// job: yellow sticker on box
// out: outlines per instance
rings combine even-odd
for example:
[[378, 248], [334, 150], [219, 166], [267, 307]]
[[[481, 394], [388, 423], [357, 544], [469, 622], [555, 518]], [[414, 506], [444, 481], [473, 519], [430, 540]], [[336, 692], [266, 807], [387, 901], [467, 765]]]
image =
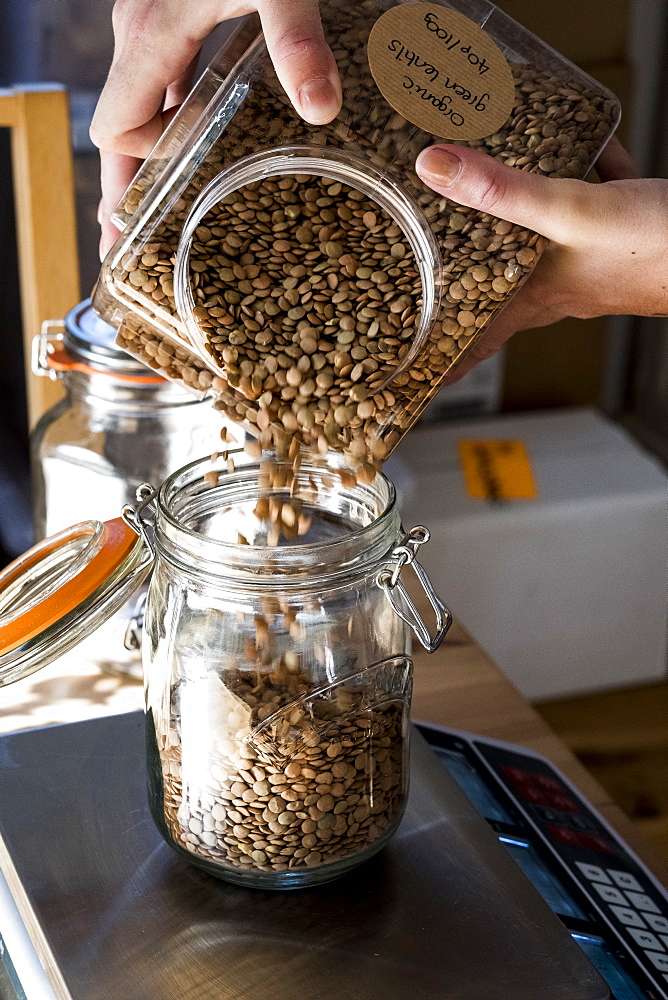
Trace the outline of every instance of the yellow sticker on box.
[[497, 440], [462, 440], [458, 442], [459, 454], [468, 495], [473, 498], [496, 501], [511, 500], [534, 500], [538, 498], [538, 491], [529, 454], [523, 442], [518, 440]]

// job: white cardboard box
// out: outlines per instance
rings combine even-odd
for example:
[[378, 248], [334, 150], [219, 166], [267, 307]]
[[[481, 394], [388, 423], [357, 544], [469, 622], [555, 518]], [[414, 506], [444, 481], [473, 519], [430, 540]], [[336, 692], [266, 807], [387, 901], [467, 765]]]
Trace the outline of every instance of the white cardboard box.
[[[411, 431], [388, 464], [387, 472], [396, 484], [405, 528], [421, 522], [429, 527], [432, 537], [419, 556], [443, 600], [525, 696], [538, 699], [657, 680], [666, 677], [668, 598], [668, 477], [660, 464], [637, 445], [624, 431], [588, 408], [444, 424]], [[538, 486], [539, 499], [497, 502], [469, 497], [456, 447], [460, 439], [511, 439], [525, 442]]]
[[505, 359], [505, 352], [502, 350], [477, 365], [457, 382], [443, 387], [428, 406], [421, 418], [421, 423], [425, 425], [432, 422], [454, 419], [462, 420], [480, 416], [498, 414], [502, 393]]

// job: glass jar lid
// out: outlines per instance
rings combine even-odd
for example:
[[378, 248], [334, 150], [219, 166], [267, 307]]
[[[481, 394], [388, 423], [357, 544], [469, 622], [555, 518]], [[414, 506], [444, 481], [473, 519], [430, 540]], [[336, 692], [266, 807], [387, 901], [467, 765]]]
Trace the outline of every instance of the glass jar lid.
[[108, 521], [84, 521], [44, 540], [13, 562], [0, 573], [0, 685], [10, 683], [34, 672], [70, 650], [112, 616], [139, 586], [150, 570], [152, 558], [143, 541], [121, 517]]
[[102, 374], [127, 383], [143, 386], [151, 384], [165, 385], [166, 379], [116, 345], [116, 330], [97, 315], [92, 306], [90, 299], [86, 299], [69, 311], [63, 320], [46, 320], [42, 325], [41, 331], [33, 340], [32, 368], [35, 374], [56, 379], [61, 372], [78, 371], [88, 374]]
[[63, 345], [74, 357], [96, 370], [129, 377], [150, 378], [157, 380], [158, 376], [144, 365], [115, 345], [116, 329], [101, 319], [93, 308], [90, 299], [86, 299], [69, 311], [64, 319], [65, 331]]

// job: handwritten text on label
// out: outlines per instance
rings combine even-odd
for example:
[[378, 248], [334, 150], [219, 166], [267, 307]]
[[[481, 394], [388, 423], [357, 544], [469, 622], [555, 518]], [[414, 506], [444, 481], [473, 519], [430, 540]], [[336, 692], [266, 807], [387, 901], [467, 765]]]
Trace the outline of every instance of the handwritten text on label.
[[491, 135], [504, 124], [512, 108], [514, 99], [514, 83], [510, 66], [495, 41], [483, 29], [459, 12], [433, 2], [416, 1], [392, 7], [375, 22], [369, 37], [368, 50], [370, 69], [381, 92], [390, 105], [408, 120], [432, 135], [469, 141]]

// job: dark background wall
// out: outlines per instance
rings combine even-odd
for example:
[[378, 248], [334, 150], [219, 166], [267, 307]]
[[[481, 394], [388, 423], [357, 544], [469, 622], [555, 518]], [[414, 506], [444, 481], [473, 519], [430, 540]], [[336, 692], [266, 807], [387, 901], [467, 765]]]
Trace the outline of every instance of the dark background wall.
[[[111, 24], [112, 0], [0, 0], [0, 86], [56, 81], [69, 88], [75, 167], [77, 215], [82, 297], [89, 294], [99, 267], [96, 213], [99, 196], [99, 163], [97, 154], [88, 137], [88, 125], [111, 58], [113, 43]], [[21, 327], [11, 176], [10, 139], [8, 130], [0, 129], [0, 566], [31, 544], [31, 505]]]

